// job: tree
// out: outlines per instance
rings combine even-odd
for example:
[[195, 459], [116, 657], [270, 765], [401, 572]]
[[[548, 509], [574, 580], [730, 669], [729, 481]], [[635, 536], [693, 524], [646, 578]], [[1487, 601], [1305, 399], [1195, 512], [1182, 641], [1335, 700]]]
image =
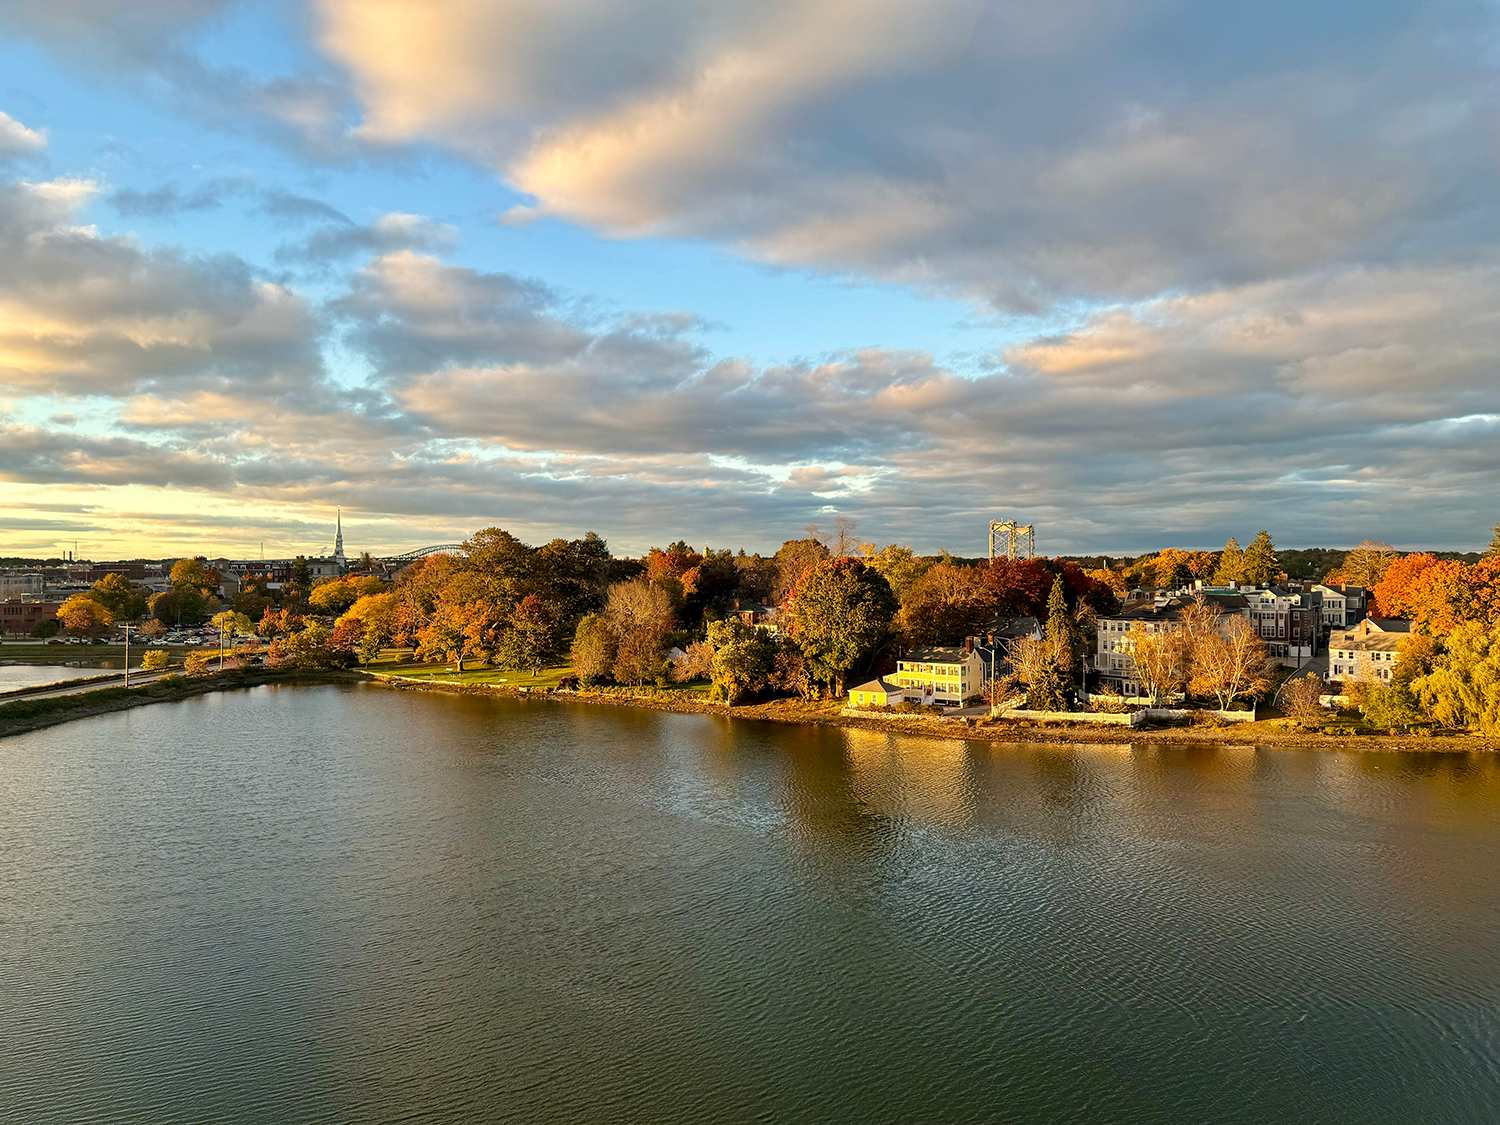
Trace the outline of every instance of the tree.
[[748, 626], [735, 617], [729, 620], [712, 622], [708, 627], [708, 643], [713, 647], [712, 674], [714, 696], [731, 705], [737, 704], [744, 696], [765, 690], [774, 668], [775, 646], [765, 631]]
[[202, 620], [209, 605], [199, 589], [193, 586], [181, 586], [155, 594], [149, 599], [149, 613], [164, 625], [175, 626], [198, 623]]
[[1407, 609], [1416, 629], [1433, 636], [1446, 636], [1462, 623], [1477, 618], [1477, 608], [1474, 588], [1469, 581], [1469, 568], [1457, 561], [1441, 561], [1422, 570], [1403, 592], [1402, 605]]
[[100, 638], [107, 634], [114, 622], [114, 616], [108, 609], [90, 595], [77, 594], [68, 598], [56, 611], [56, 617], [70, 634], [77, 637]]
[[1268, 531], [1262, 530], [1255, 537], [1249, 547], [1245, 549], [1242, 565], [1243, 580], [1246, 585], [1264, 586], [1275, 581], [1280, 574], [1281, 570], [1274, 543]]
[[1500, 625], [1486, 626], [1477, 622], [1467, 622], [1456, 627], [1446, 638], [1442, 655], [1438, 656], [1431, 671], [1413, 680], [1413, 688], [1422, 707], [1438, 722], [1445, 726], [1475, 730], [1486, 735], [1500, 735]]
[[184, 660], [184, 670], [188, 676], [196, 676], [208, 674], [211, 661], [210, 654], [200, 651], [196, 651], [187, 654]]
[[305, 556], [299, 554], [295, 557], [293, 569], [293, 582], [303, 591], [310, 590], [312, 583], [311, 571]]
[[336, 628], [344, 626], [346, 622], [358, 625], [362, 639], [370, 639], [377, 650], [392, 641], [395, 631], [397, 605], [396, 596], [389, 592], [366, 594], [353, 603], [336, 621]]
[[826, 546], [816, 538], [785, 541], [773, 559], [776, 569], [776, 576], [771, 593], [772, 600], [778, 603], [785, 600], [809, 568], [829, 558], [829, 552]]
[[455, 664], [457, 672], [463, 673], [465, 661], [483, 655], [488, 647], [488, 635], [493, 623], [489, 606], [482, 602], [476, 601], [460, 605], [446, 604], [440, 605], [427, 626], [420, 632], [418, 656], [428, 662], [447, 662]]
[[792, 592], [792, 631], [814, 677], [828, 684], [836, 697], [843, 696], [845, 676], [880, 651], [889, 636], [898, 605], [885, 578], [859, 560], [846, 558], [821, 562], [807, 569]]
[[1415, 616], [1412, 598], [1414, 584], [1424, 571], [1438, 564], [1437, 556], [1427, 553], [1413, 553], [1394, 559], [1372, 591], [1378, 616], [1390, 618], [1410, 618]]
[[1230, 704], [1242, 696], [1256, 696], [1264, 692], [1270, 682], [1270, 663], [1263, 644], [1247, 619], [1236, 615], [1227, 618], [1218, 629], [1198, 640], [1191, 650], [1191, 690], [1198, 695], [1211, 695], [1217, 698], [1220, 710], [1227, 710]]
[[516, 604], [510, 615], [509, 624], [501, 639], [500, 651], [504, 667], [518, 669], [531, 668], [534, 679], [548, 663], [557, 658], [559, 642], [555, 610], [535, 594], [529, 594]]
[[1129, 586], [1123, 575], [1119, 572], [1108, 568], [1084, 569], [1084, 575], [1099, 584], [1107, 587], [1116, 595], [1117, 599], [1124, 599], [1129, 594]]
[[1500, 521], [1493, 528], [1492, 538], [1486, 552], [1486, 556], [1500, 556]]
[[615, 640], [615, 658], [612, 673], [617, 682], [639, 684], [654, 678], [663, 660], [666, 639], [674, 624], [673, 602], [670, 594], [643, 577], [611, 586], [603, 615]]
[[217, 571], [207, 567], [205, 558], [182, 558], [174, 564], [170, 573], [170, 580], [174, 588], [185, 590], [195, 590], [205, 596], [218, 591], [221, 580]]
[[159, 620], [152, 618], [140, 625], [136, 631], [139, 636], [152, 640], [160, 639], [166, 632], [166, 628]]
[[983, 569], [984, 580], [991, 598], [991, 605], [995, 614], [1009, 617], [1026, 616], [1043, 617], [1054, 574], [1046, 560], [1037, 559], [1019, 560], [1001, 556], [989, 561], [988, 567]]
[[1399, 556], [1388, 543], [1365, 539], [1349, 552], [1340, 566], [1327, 577], [1326, 582], [1341, 585], [1352, 585], [1372, 589], [1382, 580]]
[[90, 596], [110, 611], [115, 621], [135, 621], [147, 612], [149, 601], [148, 593], [143, 589], [134, 586], [119, 574], [109, 574], [92, 585]]
[[1319, 675], [1310, 673], [1305, 677], [1288, 682], [1281, 690], [1280, 699], [1286, 714], [1305, 729], [1321, 725], [1327, 713], [1320, 700], [1326, 689]]
[[905, 605], [907, 591], [932, 565], [931, 561], [915, 555], [911, 547], [892, 543], [878, 550], [874, 542], [861, 544], [861, 552], [866, 564], [886, 578], [894, 595]]
[[672, 677], [675, 682], [684, 683], [700, 679], [711, 679], [713, 670], [714, 646], [708, 641], [696, 641], [688, 645], [684, 653], [684, 657], [673, 664]]
[[570, 661], [581, 682], [586, 686], [607, 676], [613, 666], [617, 647], [615, 637], [606, 620], [601, 614], [589, 614], [579, 621], [570, 653]]
[[955, 639], [976, 634], [992, 614], [992, 598], [985, 584], [983, 571], [975, 567], [955, 565], [951, 560], [945, 559], [926, 570], [908, 586], [896, 624], [904, 642], [912, 646], [952, 643]]
[[1220, 555], [1218, 565], [1213, 578], [1214, 584], [1220, 586], [1244, 584], [1244, 553], [1236, 539], [1231, 536], [1227, 541]]
[[379, 594], [386, 585], [380, 578], [372, 576], [349, 576], [323, 581], [313, 587], [308, 598], [309, 606], [322, 613], [339, 614], [346, 610], [362, 597]]
[[1164, 629], [1157, 631], [1148, 630], [1143, 622], [1134, 622], [1127, 635], [1127, 647], [1133, 661], [1140, 686], [1151, 706], [1184, 690], [1187, 683], [1187, 635], [1183, 630]]
[[231, 642], [236, 635], [249, 635], [255, 632], [255, 625], [245, 615], [232, 610], [226, 610], [214, 615], [209, 622], [220, 633], [220, 666], [223, 667], [223, 651], [226, 640]]
[[847, 558], [853, 555], [859, 544], [855, 535], [856, 521], [852, 518], [839, 514], [835, 519], [835, 529], [832, 540], [831, 553], [834, 558]]
[[170, 658], [166, 649], [148, 649], [142, 657], [141, 670], [147, 672], [164, 671], [169, 665]]

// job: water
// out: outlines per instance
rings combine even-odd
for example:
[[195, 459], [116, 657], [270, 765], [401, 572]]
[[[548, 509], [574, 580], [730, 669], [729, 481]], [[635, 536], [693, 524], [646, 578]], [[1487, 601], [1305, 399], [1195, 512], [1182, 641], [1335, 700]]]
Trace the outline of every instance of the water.
[[[111, 671], [121, 671], [125, 665], [123, 659], [98, 659], [59, 664], [38, 664], [0, 663], [0, 694], [29, 686], [103, 675]], [[132, 659], [132, 672], [138, 667], [138, 661]]]
[[0, 741], [0, 1122], [1186, 1122], [1496, 1122], [1500, 1108], [1500, 765], [1493, 757], [1098, 747], [987, 746], [571, 705], [326, 687], [262, 689], [160, 705]]

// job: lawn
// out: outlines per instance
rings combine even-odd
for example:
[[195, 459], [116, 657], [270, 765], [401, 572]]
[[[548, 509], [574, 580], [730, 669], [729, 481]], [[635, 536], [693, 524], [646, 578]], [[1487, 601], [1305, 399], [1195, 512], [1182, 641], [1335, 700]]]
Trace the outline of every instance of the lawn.
[[[453, 665], [430, 664], [412, 660], [408, 650], [385, 650], [377, 662], [368, 665], [368, 670], [384, 674], [434, 682], [501, 686], [511, 688], [528, 688], [540, 690], [557, 687], [563, 678], [573, 674], [571, 666], [565, 665], [546, 668], [535, 678], [527, 671], [504, 670], [492, 667], [468, 667], [460, 674], [453, 670]], [[657, 698], [674, 696], [702, 700], [707, 699], [709, 684], [705, 681], [696, 681], [686, 684], [673, 684], [660, 689], [650, 684], [639, 686], [598, 685], [590, 690], [605, 694]]]

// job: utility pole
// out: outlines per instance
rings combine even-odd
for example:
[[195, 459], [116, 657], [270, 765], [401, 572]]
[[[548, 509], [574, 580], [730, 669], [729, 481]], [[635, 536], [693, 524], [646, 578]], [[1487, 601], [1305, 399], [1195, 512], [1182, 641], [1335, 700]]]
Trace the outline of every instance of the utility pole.
[[130, 630], [130, 623], [128, 622], [124, 626], [125, 644], [125, 657], [124, 686], [127, 690], [129, 686], [129, 674], [130, 652], [129, 642]]

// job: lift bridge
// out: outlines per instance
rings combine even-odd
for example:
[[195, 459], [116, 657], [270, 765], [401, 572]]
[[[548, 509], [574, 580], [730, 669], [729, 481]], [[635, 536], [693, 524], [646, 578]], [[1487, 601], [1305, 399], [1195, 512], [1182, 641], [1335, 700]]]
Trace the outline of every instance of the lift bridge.
[[[1030, 524], [1022, 526], [1012, 519], [1001, 521], [991, 520], [989, 534], [989, 556], [992, 560], [997, 557], [997, 546], [1003, 556], [1012, 559], [1031, 559], [1034, 555], [1034, 526]], [[1024, 555], [1020, 552], [1024, 545]]]

